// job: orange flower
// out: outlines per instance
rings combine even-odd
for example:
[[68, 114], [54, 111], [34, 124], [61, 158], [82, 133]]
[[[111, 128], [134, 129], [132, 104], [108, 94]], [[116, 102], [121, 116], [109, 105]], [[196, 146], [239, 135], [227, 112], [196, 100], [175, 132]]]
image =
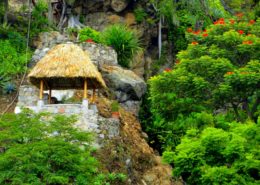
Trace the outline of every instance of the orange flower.
[[224, 18], [221, 18], [213, 23], [216, 25], [220, 24], [223, 25], [225, 24], [225, 22]]
[[226, 73], [226, 75], [230, 75], [234, 74], [234, 72], [230, 72], [230, 71]]
[[240, 74], [248, 74], [248, 72], [240, 72]]
[[201, 36], [206, 37], [209, 35], [206, 33], [205, 33]]
[[250, 45], [254, 43], [250, 40], [246, 40], [248, 41], [243, 41], [243, 44], [248, 45]]
[[176, 60], [175, 64], [179, 64], [181, 62], [178, 60]]
[[191, 33], [193, 31], [192, 28], [189, 28], [188, 27], [187, 32]]
[[196, 35], [200, 34], [200, 30], [196, 30], [198, 31], [193, 31], [193, 34]]
[[194, 41], [190, 44], [194, 45], [198, 45], [198, 42]]
[[245, 15], [242, 13], [238, 13], [235, 15], [239, 18], [241, 18]]
[[242, 35], [244, 32], [243, 30], [238, 30], [238, 33]]
[[255, 20], [250, 20], [249, 23], [251, 25], [255, 23]]
[[165, 68], [164, 70], [165, 72], [169, 72], [173, 70], [169, 68]]
[[228, 20], [230, 21], [230, 24], [234, 24], [235, 22], [236, 21], [232, 19]]
[[203, 32], [206, 33], [207, 32], [206, 28]]
[[252, 34], [247, 34], [247, 36], [252, 36]]

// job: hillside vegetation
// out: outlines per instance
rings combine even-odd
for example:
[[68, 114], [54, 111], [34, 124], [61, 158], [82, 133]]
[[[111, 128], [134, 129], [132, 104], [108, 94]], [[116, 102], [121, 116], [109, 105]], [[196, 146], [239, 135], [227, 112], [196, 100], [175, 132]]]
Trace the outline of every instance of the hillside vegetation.
[[[260, 32], [260, 2], [256, 0], [184, 0], [180, 1], [170, 0], [116, 0], [106, 1], [63, 0], [56, 5], [47, 0], [35, 0], [23, 1], [5, 0], [0, 3], [0, 184], [40, 184], [67, 185], [72, 184], [107, 185], [111, 184], [154, 185], [186, 184], [191, 185], [260, 185]], [[52, 115], [48, 113], [36, 113], [26, 110], [17, 115], [12, 113], [16, 103], [20, 86], [28, 83], [26, 77], [32, 66], [32, 55], [44, 49], [39, 41], [45, 40], [43, 32], [53, 33], [78, 44], [103, 45], [116, 52], [118, 66], [109, 68], [101, 73], [111, 73], [117, 70], [126, 72], [118, 76], [130, 74], [135, 77], [126, 79], [138, 79], [143, 83], [130, 88], [125, 79], [112, 79], [120, 84], [118, 90], [113, 83], [108, 89], [99, 92], [97, 102], [100, 116], [110, 118], [114, 102], [119, 117], [120, 133], [117, 138], [107, 140], [103, 148], [96, 149], [90, 145], [96, 135], [75, 128], [73, 124], [77, 121], [77, 116]], [[131, 97], [133, 102], [138, 102], [135, 110], [139, 111], [139, 115], [135, 115], [119, 107]], [[121, 92], [130, 90], [130, 95]], [[157, 155], [161, 155], [164, 165]], [[54, 42], [50, 41], [49, 46], [53, 46]], [[101, 71], [99, 62], [96, 67]], [[147, 93], [142, 97], [147, 86]], [[74, 101], [75, 96], [69, 100]]]

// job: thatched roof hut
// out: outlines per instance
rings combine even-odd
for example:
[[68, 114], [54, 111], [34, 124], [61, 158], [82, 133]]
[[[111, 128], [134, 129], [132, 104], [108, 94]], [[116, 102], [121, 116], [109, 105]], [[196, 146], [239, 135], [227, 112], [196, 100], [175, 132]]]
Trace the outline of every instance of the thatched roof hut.
[[101, 75], [98, 71], [96, 67], [91, 61], [87, 53], [82, 50], [79, 46], [72, 44], [60, 44], [51, 49], [36, 65], [32, 70], [29, 75], [29, 79], [32, 84], [40, 88], [41, 81], [43, 81], [43, 89], [55, 89], [59, 90], [70, 89], [82, 89], [84, 85], [85, 80], [88, 88], [93, 89], [103, 88], [106, 87], [105, 83]]

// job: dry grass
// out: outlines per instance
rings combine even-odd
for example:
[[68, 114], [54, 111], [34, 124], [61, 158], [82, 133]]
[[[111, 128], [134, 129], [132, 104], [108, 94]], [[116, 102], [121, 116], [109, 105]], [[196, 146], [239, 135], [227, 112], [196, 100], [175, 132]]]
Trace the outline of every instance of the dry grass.
[[31, 83], [39, 87], [40, 80], [44, 80], [45, 84], [43, 89], [47, 89], [50, 87], [53, 89], [69, 89], [67, 88], [78, 89], [83, 88], [83, 82], [86, 78], [88, 82], [88, 88], [99, 88], [106, 87], [105, 83], [101, 75], [98, 71], [96, 67], [91, 61], [87, 53], [83, 51], [80, 47], [73, 44], [60, 44], [51, 49], [36, 65], [32, 70], [28, 76]]

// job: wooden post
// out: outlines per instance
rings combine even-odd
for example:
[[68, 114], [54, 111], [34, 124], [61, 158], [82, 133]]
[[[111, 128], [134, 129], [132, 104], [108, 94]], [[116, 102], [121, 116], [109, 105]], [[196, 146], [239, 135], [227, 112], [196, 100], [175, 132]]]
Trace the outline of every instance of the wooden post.
[[87, 99], [87, 79], [84, 79], [84, 90], [83, 99]]
[[96, 89], [94, 87], [93, 92], [92, 98], [92, 102], [93, 104], [96, 100]]
[[40, 83], [40, 92], [39, 97], [41, 101], [43, 98], [43, 80], [41, 80]]
[[51, 88], [49, 88], [49, 104], [51, 104], [51, 100], [52, 92]]

